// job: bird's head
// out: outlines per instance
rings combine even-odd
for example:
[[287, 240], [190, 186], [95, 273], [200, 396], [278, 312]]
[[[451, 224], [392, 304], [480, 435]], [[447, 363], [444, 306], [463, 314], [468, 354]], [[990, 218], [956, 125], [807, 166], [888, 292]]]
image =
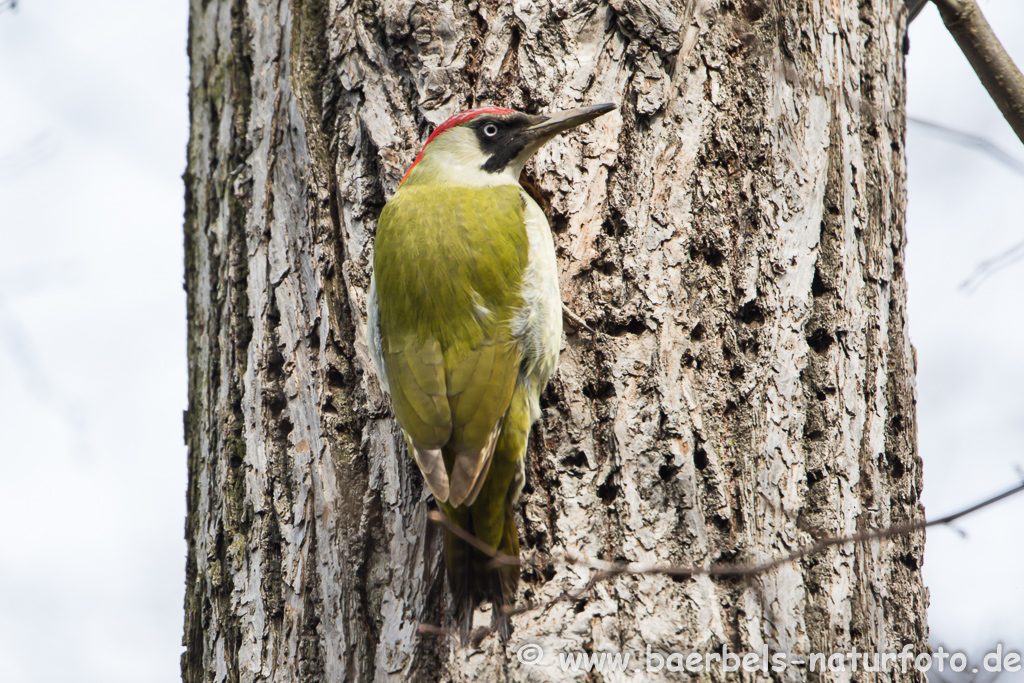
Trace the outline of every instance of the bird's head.
[[601, 104], [544, 115], [530, 115], [503, 108], [487, 107], [464, 111], [449, 118], [435, 129], [403, 179], [402, 183], [473, 186], [491, 186], [518, 183], [521, 170], [531, 156], [544, 144], [560, 133], [567, 131], [614, 109], [615, 104]]

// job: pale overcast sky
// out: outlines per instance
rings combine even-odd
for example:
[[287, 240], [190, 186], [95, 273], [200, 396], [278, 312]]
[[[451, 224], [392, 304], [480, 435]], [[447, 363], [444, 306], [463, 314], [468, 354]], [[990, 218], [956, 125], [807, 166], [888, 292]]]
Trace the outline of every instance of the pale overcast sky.
[[[0, 520], [0, 683], [168, 683], [179, 680], [184, 569], [185, 450], [182, 444], [182, 411], [186, 405], [185, 304], [182, 288], [182, 182], [187, 134], [187, 6], [184, 0], [20, 0], [17, 9], [0, 12]], [[1024, 176], [993, 159], [912, 124], [908, 133], [910, 326], [918, 355], [919, 441], [925, 464], [924, 498], [930, 518], [954, 511], [1010, 486], [1024, 470], [1024, 259], [996, 273], [969, 293], [959, 288], [980, 263], [1024, 241]], [[929, 534], [924, 570], [931, 593], [932, 644], [974, 652], [998, 641], [1019, 652], [1024, 646], [1024, 496]], [[1023, 162], [1023, 151], [929, 5], [911, 28], [908, 114], [985, 137]], [[1018, 0], [982, 0], [981, 5], [1018, 64], [1024, 63], [1024, 4]]]

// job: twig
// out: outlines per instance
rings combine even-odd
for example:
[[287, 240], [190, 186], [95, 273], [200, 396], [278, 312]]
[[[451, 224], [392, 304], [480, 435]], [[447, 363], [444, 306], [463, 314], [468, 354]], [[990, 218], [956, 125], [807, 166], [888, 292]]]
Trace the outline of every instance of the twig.
[[975, 149], [992, 157], [1019, 174], [1024, 175], [1024, 162], [1023, 162], [988, 140], [976, 135], [951, 128], [941, 124], [915, 117], [907, 116], [908, 122], [925, 127], [939, 133], [944, 137], [955, 143]]
[[1024, 257], [1024, 240], [993, 257], [980, 262], [971, 275], [960, 285], [960, 289], [972, 292], [987, 278]]
[[504, 554], [492, 548], [464, 529], [451, 522], [446, 515], [437, 510], [428, 512], [428, 520], [441, 526], [489, 557], [494, 557]]
[[1020, 140], [1024, 143], [1024, 77], [1008, 55], [974, 0], [933, 0], [939, 11], [944, 23], [970, 63], [984, 86]]
[[[592, 576], [584, 587], [577, 591], [564, 591], [557, 596], [544, 602], [502, 608], [510, 616], [548, 607], [567, 599], [577, 599], [591, 590], [596, 583], [623, 574], [661, 574], [682, 578], [704, 575], [723, 577], [747, 577], [767, 572], [780, 566], [821, 552], [834, 546], [904, 535], [929, 527], [949, 524], [963, 517], [1023, 491], [1023, 483], [958, 512], [931, 521], [921, 520], [843, 536], [823, 538], [800, 550], [769, 561], [751, 565], [733, 565], [713, 564], [707, 567], [662, 565], [652, 565], [640, 563], [612, 563], [568, 554], [566, 560], [576, 564], [585, 564], [599, 571]], [[455, 525], [442, 513], [433, 511], [427, 515], [430, 521], [441, 525], [493, 559], [489, 565], [522, 565], [521, 559], [493, 550], [466, 531]], [[447, 635], [445, 629], [421, 624], [420, 632], [426, 635]]]
[[417, 626], [417, 631], [422, 635], [438, 637], [443, 637], [456, 635], [456, 632], [445, 628], [429, 624], [422, 623]]
[[[977, 150], [990, 156], [1019, 174], [1024, 175], [1024, 162], [1023, 162], [983, 137], [948, 127], [938, 123], [908, 116], [907, 121], [937, 132], [951, 141]], [[974, 271], [960, 286], [962, 290], [973, 291], [988, 277], [1024, 257], [1024, 240], [993, 257], [980, 262]]]
[[922, 520], [914, 522], [909, 522], [877, 530], [866, 531], [844, 536], [824, 538], [807, 547], [773, 560], [753, 565], [731, 565], [713, 564], [706, 568], [700, 567], [644, 565], [640, 563], [608, 563], [590, 560], [591, 566], [601, 569], [611, 576], [624, 573], [637, 574], [663, 574], [676, 577], [686, 578], [698, 575], [706, 575], [722, 577], [744, 577], [764, 573], [783, 565], [821, 552], [834, 546], [904, 535], [929, 527], [949, 524], [958, 519], [1020, 492], [1024, 490], [1024, 482], [1014, 488], [990, 498], [962, 511], [931, 521]]

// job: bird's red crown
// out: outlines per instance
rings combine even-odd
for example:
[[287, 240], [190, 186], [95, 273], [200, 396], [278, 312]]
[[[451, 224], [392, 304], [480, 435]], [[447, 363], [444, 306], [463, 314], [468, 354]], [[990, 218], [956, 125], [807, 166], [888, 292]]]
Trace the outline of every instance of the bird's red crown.
[[402, 181], [403, 183], [409, 174], [422, 158], [424, 151], [434, 139], [442, 133], [454, 127], [465, 123], [485, 114], [506, 115], [515, 113], [513, 110], [491, 106], [467, 110], [456, 114], [450, 117], [436, 127], [429, 137], [421, 150], [403, 177]]

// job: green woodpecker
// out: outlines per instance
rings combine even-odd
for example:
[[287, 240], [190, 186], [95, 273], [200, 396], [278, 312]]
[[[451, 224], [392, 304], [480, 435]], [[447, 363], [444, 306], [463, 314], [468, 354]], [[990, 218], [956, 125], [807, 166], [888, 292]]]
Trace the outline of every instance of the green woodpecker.
[[[376, 233], [371, 286], [368, 296], [368, 347], [381, 384], [389, 394], [408, 448], [436, 501], [448, 518], [492, 549], [517, 557], [520, 543], [512, 509], [524, 484], [524, 461], [530, 425], [540, 416], [539, 396], [556, 367], [561, 343], [562, 308], [553, 240], [544, 212], [518, 182], [526, 160], [551, 138], [614, 109], [614, 104], [603, 104], [539, 117], [495, 107], [474, 109], [450, 117], [433, 132], [380, 215]], [[444, 530], [444, 555], [458, 623], [465, 638], [476, 605], [491, 600], [495, 624], [506, 638], [510, 628], [499, 607], [514, 602], [519, 578], [518, 566], [489, 567], [489, 556]]]

